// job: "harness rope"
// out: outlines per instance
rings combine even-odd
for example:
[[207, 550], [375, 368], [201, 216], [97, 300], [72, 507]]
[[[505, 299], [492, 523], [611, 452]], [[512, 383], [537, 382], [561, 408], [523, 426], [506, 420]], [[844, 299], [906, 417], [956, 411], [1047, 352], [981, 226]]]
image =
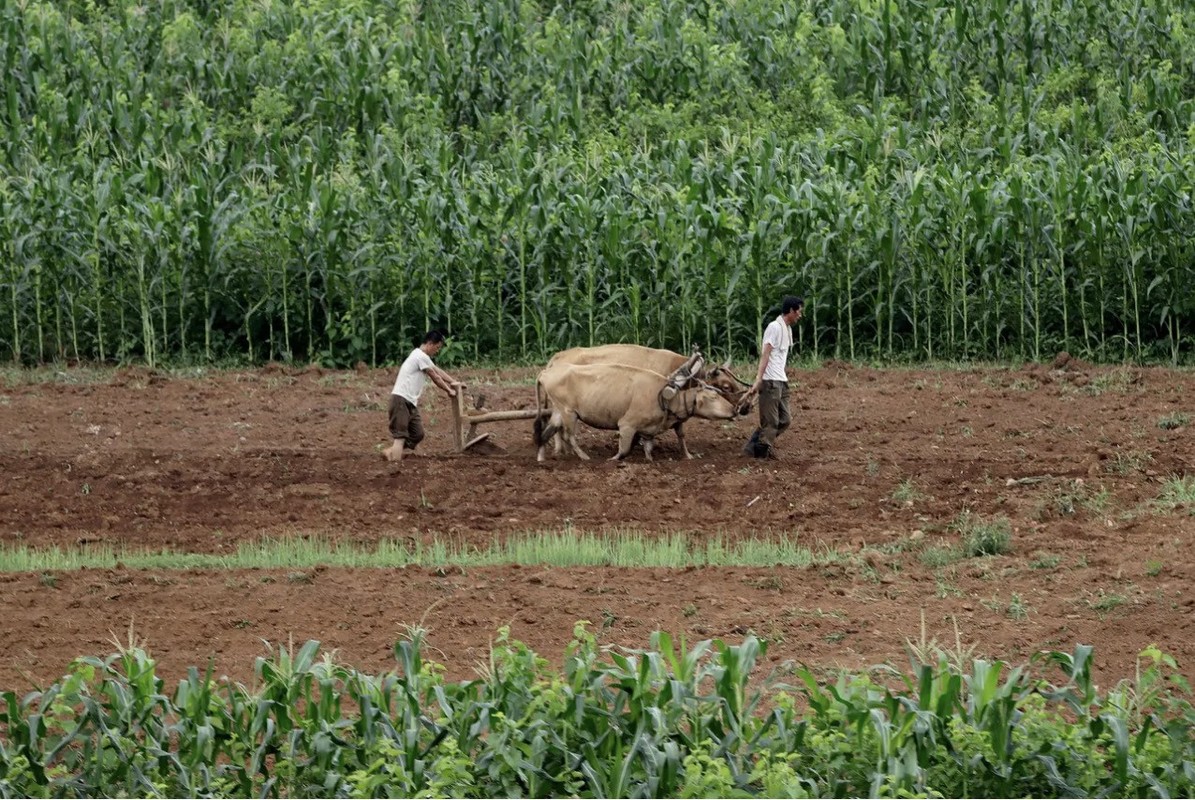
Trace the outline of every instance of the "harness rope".
[[[696, 393], [693, 393], [691, 409], [687, 407], [687, 400], [682, 400], [682, 409], [685, 414], [684, 418], [674, 412], [669, 405], [671, 399], [665, 399], [665, 392], [670, 388], [675, 388], [670, 385], [666, 385], [658, 395], [658, 403], [660, 408], [666, 415], [674, 417], [681, 421], [691, 418], [694, 415], [697, 403]], [[695, 380], [700, 387], [705, 388], [714, 388], [699, 380], [690, 378], [690, 380]], [[684, 393], [685, 389], [677, 389], [677, 392]]]

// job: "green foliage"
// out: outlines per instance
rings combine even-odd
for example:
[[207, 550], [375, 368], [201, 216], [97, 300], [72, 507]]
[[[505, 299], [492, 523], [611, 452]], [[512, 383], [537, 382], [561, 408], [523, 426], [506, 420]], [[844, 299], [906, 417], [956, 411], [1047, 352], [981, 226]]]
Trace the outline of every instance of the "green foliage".
[[[262, 539], [240, 543], [232, 554], [210, 554], [87, 546], [66, 548], [0, 547], [0, 573], [77, 569], [115, 566], [118, 562], [131, 569], [286, 569], [288, 583], [311, 584], [312, 576], [307, 570], [321, 565], [354, 568], [485, 566], [512, 564], [541, 564], [553, 566], [656, 566], [676, 569], [692, 566], [807, 566], [849, 562], [852, 557], [845, 552], [824, 547], [816, 552], [800, 544], [796, 536], [727, 539], [719, 534], [697, 544], [683, 531], [663, 538], [637, 530], [577, 531], [570, 524], [561, 529], [514, 534], [480, 548], [458, 539], [434, 537], [426, 544], [384, 538], [368, 546], [350, 542], [333, 542], [319, 536]], [[53, 582], [43, 578], [45, 586]]]
[[1061, 349], [1101, 360], [1191, 359], [1194, 218], [1189, 189], [1195, 165], [1195, 10], [1182, 4], [1120, 0], [1100, 4], [1022, 0], [898, 3], [786, 0], [537, 3], [173, 0], [152, 3], [31, 0], [0, 5], [0, 351], [15, 362], [304, 359], [338, 365], [395, 362], [429, 326], [452, 333], [455, 358], [537, 359], [565, 345], [627, 340], [686, 350], [692, 341], [733, 354], [751, 350], [780, 295], [796, 290], [810, 298], [798, 345], [816, 357], [1044, 358]]
[[922, 499], [923, 495], [911, 479], [905, 479], [896, 487], [891, 496], [893, 501], [904, 504], [911, 504], [915, 501]]
[[1047, 491], [1037, 507], [1037, 518], [1044, 519], [1053, 516], [1073, 516], [1083, 510], [1099, 514], [1106, 510], [1110, 500], [1110, 494], [1106, 488], [1095, 489], [1082, 478], [1063, 482]]
[[1180, 508], [1195, 509], [1195, 476], [1183, 475], [1172, 476], [1165, 481], [1156, 503], [1161, 508], [1169, 510]]
[[424, 632], [416, 628], [394, 647], [396, 669], [381, 675], [367, 675], [318, 654], [318, 643], [276, 648], [256, 661], [254, 688], [192, 670], [170, 692], [156, 673], [156, 661], [134, 640], [107, 659], [79, 658], [58, 683], [20, 698], [13, 692], [0, 693], [0, 794], [7, 796], [135, 796], [543, 797], [954, 796], [1183, 796], [1195, 789], [1189, 764], [1195, 757], [1189, 687], [1173, 659], [1152, 647], [1142, 653], [1137, 676], [1100, 697], [1090, 680], [1091, 647], [1040, 655], [1038, 661], [1063, 670], [1058, 685], [1001, 662], [911, 651], [910, 669], [881, 684], [864, 675], [841, 675], [834, 684], [822, 683], [805, 667], [794, 670], [795, 688], [752, 679], [767, 646], [749, 635], [738, 646], [714, 639], [688, 645], [656, 632], [645, 650], [602, 648], [581, 621], [557, 671], [503, 628], [476, 680], [444, 681], [443, 666], [424, 660]]
[[1184, 412], [1174, 412], [1160, 417], [1157, 423], [1158, 427], [1164, 430], [1172, 430], [1180, 428], [1190, 423], [1190, 416]]
[[1152, 454], [1148, 450], [1127, 449], [1118, 447], [1113, 458], [1106, 468], [1110, 472], [1120, 475], [1125, 476], [1144, 471], [1153, 460]]
[[962, 514], [950, 525], [962, 535], [962, 552], [968, 557], [973, 557], [1004, 554], [1010, 551], [1012, 531], [1010, 521], [1003, 517], [983, 519], [977, 517], [968, 510]]
[[1043, 552], [1035, 554], [1034, 558], [1029, 563], [1029, 568], [1037, 570], [1052, 570], [1058, 567], [1061, 562], [1061, 556], [1055, 554]]
[[965, 557], [960, 548], [937, 546], [930, 546], [921, 551], [918, 557], [921, 563], [929, 568], [936, 569], [954, 564]]

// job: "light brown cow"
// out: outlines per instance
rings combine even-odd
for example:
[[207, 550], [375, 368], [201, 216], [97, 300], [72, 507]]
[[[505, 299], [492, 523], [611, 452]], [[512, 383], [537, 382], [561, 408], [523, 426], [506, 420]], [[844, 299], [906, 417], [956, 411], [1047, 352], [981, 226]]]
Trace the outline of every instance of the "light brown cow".
[[[633, 344], [616, 343], [591, 347], [577, 347], [557, 352], [548, 362], [547, 369], [564, 364], [574, 365], [623, 364], [653, 371], [662, 375], [672, 375], [689, 361], [688, 357], [667, 349], [651, 348]], [[749, 385], [733, 374], [728, 359], [723, 365], [703, 366], [693, 374], [694, 383], [702, 381], [710, 385], [738, 407], [746, 390]], [[684, 457], [688, 459], [694, 458], [687, 447], [683, 429], [683, 421], [677, 421], [673, 427]], [[558, 433], [554, 446], [555, 454], [560, 455], [563, 440]], [[750, 407], [740, 407], [740, 413], [749, 413]]]
[[678, 389], [675, 384], [689, 382], [686, 373], [668, 375], [624, 364], [573, 365], [557, 363], [540, 373], [536, 386], [538, 416], [534, 424], [534, 439], [538, 449], [537, 460], [544, 461], [547, 442], [559, 431], [564, 441], [580, 458], [588, 460], [589, 456], [578, 446], [575, 436], [575, 425], [578, 420], [594, 428], [619, 431], [619, 450], [612, 460], [625, 458], [632, 448], [636, 436], [642, 437], [645, 457], [650, 462], [654, 436], [693, 416], [722, 420], [734, 419], [737, 414], [736, 406], [713, 387], [703, 383]]

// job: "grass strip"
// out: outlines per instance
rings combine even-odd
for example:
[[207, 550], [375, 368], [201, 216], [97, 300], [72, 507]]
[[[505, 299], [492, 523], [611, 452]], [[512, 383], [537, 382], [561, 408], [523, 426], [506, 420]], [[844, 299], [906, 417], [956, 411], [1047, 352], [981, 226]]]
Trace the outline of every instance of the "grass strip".
[[789, 537], [728, 539], [718, 536], [699, 542], [681, 531], [658, 537], [638, 531], [621, 531], [604, 534], [567, 531], [539, 531], [492, 542], [480, 548], [456, 540], [435, 538], [428, 545], [387, 539], [371, 544], [302, 536], [284, 538], [268, 537], [240, 544], [233, 554], [214, 554], [156, 551], [105, 546], [31, 548], [23, 546], [0, 548], [0, 573], [65, 571], [89, 568], [114, 568], [119, 564], [132, 569], [299, 569], [317, 566], [375, 568], [456, 566], [467, 567], [497, 566], [514, 564], [562, 567], [604, 566], [681, 568], [707, 566], [730, 567], [778, 566], [799, 567], [849, 561], [849, 554], [822, 547], [816, 552]]

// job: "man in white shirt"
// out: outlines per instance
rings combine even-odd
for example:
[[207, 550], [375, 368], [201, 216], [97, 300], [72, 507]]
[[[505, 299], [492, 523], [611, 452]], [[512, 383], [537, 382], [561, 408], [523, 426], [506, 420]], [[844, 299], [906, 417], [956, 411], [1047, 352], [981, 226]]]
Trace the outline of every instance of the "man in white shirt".
[[422, 344], [413, 350], [401, 366], [391, 396], [389, 410], [389, 430], [394, 443], [381, 454], [386, 461], [398, 462], [402, 460], [405, 451], [412, 451], [425, 436], [424, 430], [418, 407], [418, 403], [429, 378], [451, 398], [465, 387], [435, 365], [431, 359], [443, 348], [445, 337], [441, 332], [433, 330], [426, 334]]
[[795, 296], [787, 296], [782, 301], [781, 314], [768, 325], [764, 333], [756, 379], [744, 400], [758, 394], [760, 424], [744, 448], [744, 454], [758, 458], [776, 458], [775, 440], [792, 422], [788, 403], [789, 387], [786, 371], [787, 360], [793, 341], [791, 326], [801, 319], [803, 312], [803, 298]]

